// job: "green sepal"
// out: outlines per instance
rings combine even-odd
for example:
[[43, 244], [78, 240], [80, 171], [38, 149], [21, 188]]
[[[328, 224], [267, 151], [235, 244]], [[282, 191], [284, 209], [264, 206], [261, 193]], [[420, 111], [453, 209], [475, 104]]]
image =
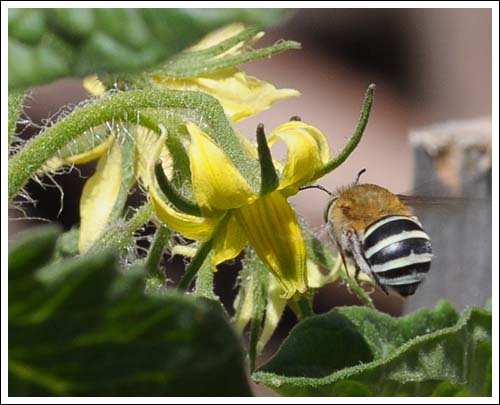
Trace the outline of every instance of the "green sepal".
[[274, 165], [270, 149], [269, 148], [264, 130], [263, 124], [259, 124], [257, 128], [257, 148], [259, 157], [260, 171], [261, 174], [260, 195], [263, 196], [275, 190], [279, 184], [279, 178]]
[[187, 214], [197, 216], [201, 216], [201, 212], [200, 208], [194, 201], [190, 201], [179, 193], [177, 191], [172, 185], [165, 174], [163, 168], [162, 163], [163, 162], [159, 161], [155, 163], [155, 175], [158, 185], [160, 189], [168, 200], [178, 210]]

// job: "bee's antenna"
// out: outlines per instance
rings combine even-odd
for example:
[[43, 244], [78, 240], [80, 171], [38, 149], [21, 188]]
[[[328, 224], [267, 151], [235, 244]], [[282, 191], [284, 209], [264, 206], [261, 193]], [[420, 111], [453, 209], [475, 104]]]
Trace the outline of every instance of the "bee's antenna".
[[304, 186], [299, 188], [299, 190], [302, 190], [314, 188], [319, 189], [327, 193], [328, 195], [333, 196], [333, 193], [328, 190], [322, 186], [318, 184], [313, 184], [315, 185]]
[[366, 168], [364, 168], [360, 170], [357, 174], [354, 184], [357, 185], [360, 179], [361, 175], [362, 175], [366, 172]]

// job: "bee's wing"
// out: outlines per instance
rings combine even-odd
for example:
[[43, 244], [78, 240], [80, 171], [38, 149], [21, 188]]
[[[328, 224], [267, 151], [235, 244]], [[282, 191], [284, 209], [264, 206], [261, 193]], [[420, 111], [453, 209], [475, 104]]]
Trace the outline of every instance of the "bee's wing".
[[487, 201], [483, 198], [462, 197], [442, 196], [423, 196], [411, 195], [397, 194], [398, 198], [405, 204], [415, 208], [439, 207], [446, 208], [462, 208], [469, 207], [476, 204], [480, 205]]

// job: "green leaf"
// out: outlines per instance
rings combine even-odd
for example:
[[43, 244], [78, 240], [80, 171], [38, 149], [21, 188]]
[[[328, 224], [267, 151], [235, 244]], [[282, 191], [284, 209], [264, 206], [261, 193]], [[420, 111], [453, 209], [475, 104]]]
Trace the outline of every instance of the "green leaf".
[[20, 235], [18, 239], [12, 242], [9, 247], [9, 256], [8, 260], [9, 272], [9, 277], [23, 277], [23, 271], [39, 268], [49, 262], [52, 257], [58, 238], [61, 232], [60, 228], [53, 225], [36, 228]]
[[252, 376], [256, 382], [262, 383], [284, 395], [303, 396], [401, 396], [459, 395], [491, 396], [491, 313], [481, 308], [469, 308], [460, 318], [450, 304], [441, 301], [434, 310], [424, 309], [403, 318], [392, 318], [367, 307], [347, 307], [334, 310], [329, 313], [307, 319], [295, 327], [274, 358]]
[[79, 228], [74, 228], [62, 234], [61, 234], [57, 240], [55, 249], [54, 258], [55, 260], [60, 259], [67, 257], [71, 257], [76, 256], [79, 252], [78, 248], [79, 232]]
[[[208, 301], [174, 293], [149, 296], [144, 295], [144, 268], [119, 272], [114, 256], [107, 253], [83, 256], [38, 269], [44, 262], [42, 252], [51, 255], [57, 234], [51, 229], [37, 231], [16, 244], [11, 251], [9, 274], [9, 396], [235, 396], [250, 395], [240, 345], [218, 305]], [[19, 261], [19, 254], [23, 252], [39, 252], [33, 255], [37, 260]], [[45, 240], [50, 240], [43, 249], [39, 245]]]
[[189, 9], [9, 9], [9, 89], [23, 88], [43, 83], [63, 76], [105, 72], [112, 73], [140, 71], [158, 64], [197, 40], [203, 35], [220, 26], [236, 21], [263, 26], [279, 21], [287, 14], [287, 10], [273, 9], [205, 9], [201, 10]]

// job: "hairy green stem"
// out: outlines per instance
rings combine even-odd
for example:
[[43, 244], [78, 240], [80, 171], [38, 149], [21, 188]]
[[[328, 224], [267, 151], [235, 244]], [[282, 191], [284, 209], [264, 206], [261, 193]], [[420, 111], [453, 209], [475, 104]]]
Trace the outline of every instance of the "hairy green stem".
[[159, 225], [156, 232], [152, 243], [149, 250], [148, 255], [146, 259], [146, 268], [151, 276], [156, 276], [160, 273], [159, 268], [164, 252], [172, 234], [169, 228], [164, 225]]
[[187, 290], [194, 279], [197, 273], [204, 262], [212, 247], [213, 242], [214, 241], [210, 240], [201, 244], [197, 252], [187, 267], [185, 272], [180, 281], [178, 285], [178, 289], [182, 291], [187, 291]]
[[346, 268], [345, 271], [340, 271], [340, 275], [342, 279], [347, 285], [350, 290], [355, 293], [355, 294], [362, 302], [366, 306], [375, 309], [373, 302], [368, 292], [352, 277], [348, 273]]
[[321, 175], [322, 176], [332, 171], [342, 164], [350, 155], [355, 150], [361, 139], [368, 122], [373, 103], [373, 97], [375, 89], [375, 84], [370, 84], [366, 92], [357, 126], [352, 136], [349, 141], [340, 153], [326, 164], [323, 169]]
[[267, 294], [269, 275], [268, 271], [262, 262], [256, 256], [254, 252], [250, 260], [254, 260], [252, 268], [253, 272], [252, 277], [253, 299], [253, 305], [252, 318], [250, 328], [250, 333], [248, 355], [249, 368], [252, 373], [255, 369], [257, 352], [257, 345], [262, 332], [264, 318], [267, 300]]
[[134, 244], [133, 236], [136, 231], [147, 223], [151, 219], [152, 213], [151, 203], [147, 202], [137, 209], [132, 217], [124, 223], [119, 222], [112, 226], [104, 233], [102, 237], [92, 244], [85, 254], [92, 254], [97, 252], [101, 252], [107, 249], [111, 249], [121, 251], [126, 251], [126, 249]]
[[308, 296], [302, 295], [297, 301], [297, 305], [300, 312], [299, 317], [300, 321], [306, 318], [314, 315], [314, 312], [312, 308], [312, 304]]
[[210, 252], [207, 256], [200, 268], [197, 275], [196, 280], [194, 295], [216, 301], [220, 300], [214, 292], [214, 272], [212, 268], [211, 262], [211, 258], [212, 254]]
[[155, 110], [169, 110], [173, 113], [179, 115], [196, 112], [207, 124], [207, 133], [222, 147], [242, 173], [252, 183], [254, 188], [258, 188], [254, 174], [257, 163], [248, 158], [243, 151], [240, 144], [224, 114], [223, 110], [218, 101], [207, 94], [199, 92], [151, 89], [115, 93], [102, 98], [92, 103], [77, 109], [67, 117], [48, 128], [41, 134], [33, 139], [22, 149], [9, 160], [9, 181], [8, 188], [9, 202], [13, 199], [34, 173], [50, 158], [56, 154], [58, 150], [87, 130], [108, 121], [117, 120], [145, 126], [159, 133], [160, 131], [150, 113], [145, 120], [140, 112], [144, 109]]
[[292, 299], [288, 300], [287, 303], [288, 307], [292, 310], [297, 318], [297, 320], [301, 321], [309, 317], [314, 315], [312, 307], [312, 296], [305, 294], [300, 295], [296, 296]]

